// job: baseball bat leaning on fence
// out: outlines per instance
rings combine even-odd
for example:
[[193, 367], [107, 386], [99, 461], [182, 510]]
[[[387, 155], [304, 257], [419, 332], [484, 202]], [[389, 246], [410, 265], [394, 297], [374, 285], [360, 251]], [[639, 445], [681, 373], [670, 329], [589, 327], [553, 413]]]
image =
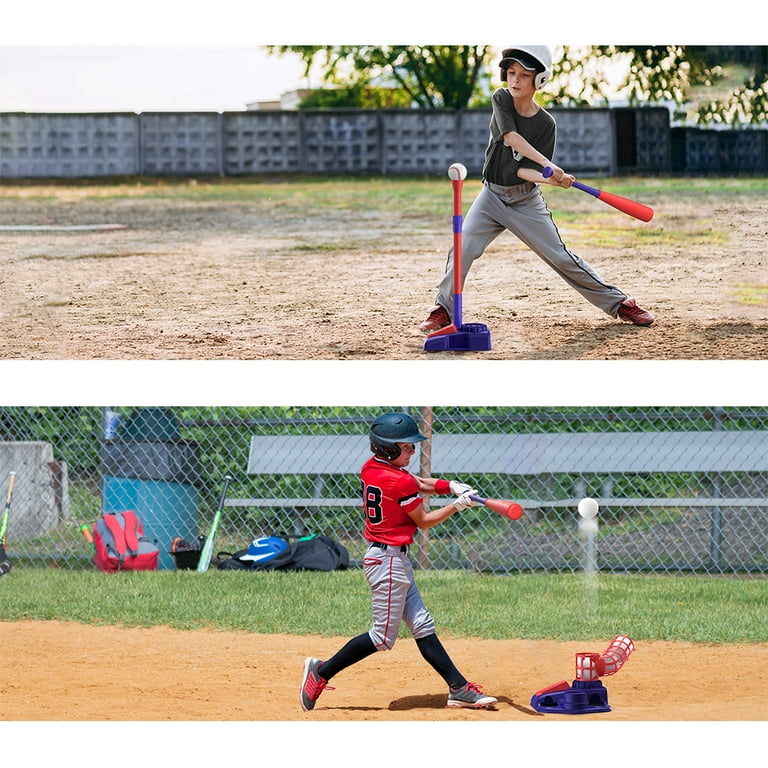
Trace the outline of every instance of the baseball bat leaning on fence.
[[512, 520], [516, 520], [522, 517], [523, 513], [523, 508], [519, 503], [502, 500], [482, 497], [471, 493], [470, 498], [475, 501], [487, 507], [497, 513]]
[[[654, 212], [652, 208], [631, 199], [601, 190], [582, 183], [578, 181], [574, 181], [572, 186], [595, 197], [601, 201], [613, 207], [618, 210], [642, 221], [647, 222], [653, 218]], [[543, 178], [548, 178], [553, 174], [552, 167], [548, 166], [543, 169], [542, 174]]]
[[209, 534], [204, 543], [197, 566], [197, 572], [204, 572], [208, 570], [212, 557], [214, 540], [221, 517], [229, 485], [232, 479], [229, 475], [224, 478], [224, 486], [222, 492]]
[[9, 479], [6, 499], [2, 519], [0, 522], [0, 576], [7, 574], [11, 569], [11, 565], [6, 553], [5, 549], [7, 538], [7, 533], [8, 521], [15, 482], [16, 474], [15, 470], [9, 473]]

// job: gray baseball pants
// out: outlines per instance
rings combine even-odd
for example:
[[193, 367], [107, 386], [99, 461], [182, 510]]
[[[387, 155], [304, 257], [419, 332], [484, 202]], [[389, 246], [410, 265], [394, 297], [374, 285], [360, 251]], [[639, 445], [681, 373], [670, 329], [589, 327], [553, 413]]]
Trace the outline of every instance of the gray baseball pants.
[[[531, 249], [572, 287], [591, 303], [613, 317], [617, 317], [618, 307], [627, 297], [621, 290], [603, 281], [590, 265], [567, 248], [562, 240], [538, 185], [530, 183], [509, 187], [501, 187], [486, 182], [462, 222], [462, 286], [472, 264], [503, 231], [509, 230]], [[445, 274], [438, 286], [439, 292], [436, 301], [452, 313], [453, 278], [453, 246], [449, 251]]]
[[364, 572], [372, 592], [372, 603], [373, 625], [369, 633], [372, 641], [379, 651], [391, 650], [397, 639], [401, 622], [404, 620], [415, 640], [435, 633], [434, 620], [425, 605], [415, 582], [412, 565], [406, 552], [402, 552], [400, 547], [390, 546], [383, 548], [371, 546], [367, 551], [362, 563]]

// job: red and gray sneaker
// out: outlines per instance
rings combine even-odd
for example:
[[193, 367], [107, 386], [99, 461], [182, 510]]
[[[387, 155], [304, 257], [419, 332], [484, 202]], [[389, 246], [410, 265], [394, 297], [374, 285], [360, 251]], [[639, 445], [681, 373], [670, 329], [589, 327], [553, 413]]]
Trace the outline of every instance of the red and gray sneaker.
[[618, 309], [618, 315], [620, 319], [641, 326], [649, 326], [654, 322], [655, 318], [653, 314], [648, 311], [643, 309], [637, 305], [635, 299], [627, 299], [621, 303]]
[[457, 689], [449, 689], [449, 694], [447, 702], [447, 707], [482, 708], [493, 708], [497, 701], [497, 699], [491, 696], [483, 694], [481, 687], [475, 683], [468, 682], [465, 686]]
[[420, 330], [427, 333], [431, 333], [451, 325], [452, 321], [447, 311], [442, 305], [436, 304], [429, 311], [428, 317], [419, 326]]
[[[319, 659], [308, 657], [304, 662], [302, 683], [300, 691], [300, 701], [302, 708], [305, 712], [313, 709], [316, 701], [327, 686], [327, 680], [319, 676], [317, 670], [323, 662]], [[329, 691], [334, 688], [328, 687]]]

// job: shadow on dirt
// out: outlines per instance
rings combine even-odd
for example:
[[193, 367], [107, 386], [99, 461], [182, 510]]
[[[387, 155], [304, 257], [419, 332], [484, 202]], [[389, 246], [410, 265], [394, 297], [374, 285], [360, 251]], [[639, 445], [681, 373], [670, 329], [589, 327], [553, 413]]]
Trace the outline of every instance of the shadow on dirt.
[[624, 359], [635, 357], [639, 358], [646, 357], [643, 353], [643, 339], [636, 334], [647, 333], [649, 329], [638, 329], [633, 326], [621, 324], [594, 328], [578, 333], [551, 349], [546, 349], [526, 355], [526, 359], [537, 360], [558, 360], [581, 359], [588, 357], [591, 353], [601, 349], [613, 349], [619, 344], [625, 349], [629, 343], [631, 349], [636, 349], [638, 354], [622, 355]]
[[562, 340], [551, 347], [530, 353], [525, 359], [538, 360], [610, 359], [633, 360], [677, 359], [682, 360], [757, 360], [768, 358], [768, 334], [765, 327], [748, 322], [738, 322], [726, 321], [710, 325], [704, 325], [675, 320], [657, 322], [652, 327], [640, 328], [628, 324], [612, 325], [584, 330]]
[[[398, 699], [393, 700], [388, 706], [388, 710], [393, 711], [405, 711], [419, 709], [446, 709], [446, 693], [439, 694], [429, 694], [414, 696], [408, 696]], [[498, 704], [505, 704], [525, 714], [536, 716], [541, 714], [532, 709], [516, 703], [508, 697], [504, 696], [497, 696]]]

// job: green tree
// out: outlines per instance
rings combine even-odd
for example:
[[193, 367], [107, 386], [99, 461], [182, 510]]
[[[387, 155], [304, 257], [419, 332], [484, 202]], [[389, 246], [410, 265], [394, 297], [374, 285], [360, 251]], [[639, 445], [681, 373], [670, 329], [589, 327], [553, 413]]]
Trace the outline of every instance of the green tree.
[[267, 46], [268, 52], [278, 54], [298, 54], [305, 64], [305, 74], [309, 74], [314, 66], [319, 66], [323, 83], [341, 87], [349, 101], [342, 106], [371, 106], [364, 97], [383, 88], [393, 88], [396, 93], [405, 94], [409, 103], [423, 109], [446, 108], [462, 109], [489, 102], [489, 77], [488, 68], [491, 46]]
[[759, 124], [768, 119], [768, 46], [591, 46], [584, 50], [565, 47], [554, 66], [554, 89], [550, 89], [552, 100], [586, 105], [609, 98], [605, 76], [608, 67], [622, 60], [627, 64], [626, 78], [620, 86], [631, 104], [674, 102], [679, 118], [689, 114], [698, 123]]
[[407, 109], [411, 107], [411, 98], [407, 92], [399, 88], [386, 88], [376, 87], [362, 83], [355, 83], [334, 88], [314, 90], [301, 100], [299, 105], [300, 109], [322, 108], [339, 109], [350, 108], [377, 109], [400, 108]]
[[[768, 120], [768, 46], [693, 46], [687, 45], [631, 46], [602, 45], [576, 47], [554, 47], [552, 80], [538, 97], [543, 106], [593, 106], [607, 103], [618, 92], [634, 104], [674, 103], [677, 116], [703, 124], [760, 124]], [[278, 54], [298, 54], [305, 64], [307, 76], [317, 66], [323, 84], [337, 86], [329, 92], [315, 95], [301, 106], [363, 107], [374, 108], [411, 105], [426, 109], [489, 106], [498, 52], [487, 46], [267, 46], [268, 51]], [[623, 82], [612, 82], [609, 76], [624, 67]]]

